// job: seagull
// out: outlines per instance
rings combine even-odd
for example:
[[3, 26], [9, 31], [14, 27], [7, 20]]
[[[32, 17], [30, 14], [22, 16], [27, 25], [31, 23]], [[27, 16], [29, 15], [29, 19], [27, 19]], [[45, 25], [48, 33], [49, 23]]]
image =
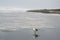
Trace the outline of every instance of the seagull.
[[33, 28], [33, 31], [38, 31], [38, 29], [37, 28]]
[[39, 35], [37, 33], [38, 29], [37, 28], [33, 28], [34, 33], [33, 34], [33, 39], [35, 39], [39, 37]]

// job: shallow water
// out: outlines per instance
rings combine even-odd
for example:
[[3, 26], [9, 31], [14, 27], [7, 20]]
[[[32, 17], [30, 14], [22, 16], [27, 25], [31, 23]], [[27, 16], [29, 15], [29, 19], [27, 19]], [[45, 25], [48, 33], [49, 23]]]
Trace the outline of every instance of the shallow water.
[[35, 40], [39, 39], [37, 40], [60, 40], [59, 36], [60, 38], [60, 30], [59, 32], [60, 28], [60, 14], [48, 14], [34, 13], [21, 12], [19, 13], [0, 13], [0, 40], [33, 40], [33, 33], [32, 29], [33, 27], [41, 29], [38, 31], [39, 37]]
[[[34, 35], [33, 37], [33, 31], [30, 29], [20, 29], [20, 31], [8, 32], [0, 32], [0, 40], [33, 40]], [[44, 28], [40, 30], [39, 29], [38, 35], [40, 36], [36, 39], [41, 40], [59, 40], [60, 38], [59, 39], [60, 35], [60, 30], [59, 32], [60, 29], [48, 29]]]

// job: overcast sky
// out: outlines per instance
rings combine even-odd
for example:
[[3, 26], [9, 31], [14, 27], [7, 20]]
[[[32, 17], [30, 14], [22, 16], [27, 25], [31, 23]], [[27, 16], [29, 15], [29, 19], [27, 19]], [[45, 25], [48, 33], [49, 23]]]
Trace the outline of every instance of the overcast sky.
[[13, 8], [17, 8], [28, 9], [34, 9], [47, 8], [60, 8], [60, 0], [0, 0], [0, 8], [6, 8], [4, 7], [8, 8], [7, 7]]

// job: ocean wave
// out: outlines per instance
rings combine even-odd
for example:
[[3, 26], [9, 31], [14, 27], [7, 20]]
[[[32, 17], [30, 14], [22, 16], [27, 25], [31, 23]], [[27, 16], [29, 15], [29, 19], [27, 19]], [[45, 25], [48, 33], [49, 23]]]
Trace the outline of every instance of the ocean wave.
[[10, 7], [0, 7], [0, 13], [8, 13], [19, 12], [27, 12], [25, 11], [29, 9], [22, 8]]
[[20, 29], [30, 29], [34, 28], [43, 29], [43, 28], [50, 29], [55, 29], [57, 27], [47, 26], [27, 26], [29, 27], [23, 26], [25, 27], [0, 27], [0, 31], [3, 32], [13, 32], [20, 31]]
[[33, 14], [35, 13], [19, 13], [15, 14], [17, 13], [6, 14], [8, 13], [4, 14], [1, 13], [0, 16], [0, 30], [3, 31], [16, 31], [21, 29], [19, 28], [24, 28], [22, 29], [26, 28], [30, 28], [28, 29], [33, 28], [57, 28], [55, 27], [60, 26], [59, 20], [60, 22], [60, 16], [55, 14], [55, 15], [50, 14], [52, 15], [46, 14], [39, 15], [38, 13]]

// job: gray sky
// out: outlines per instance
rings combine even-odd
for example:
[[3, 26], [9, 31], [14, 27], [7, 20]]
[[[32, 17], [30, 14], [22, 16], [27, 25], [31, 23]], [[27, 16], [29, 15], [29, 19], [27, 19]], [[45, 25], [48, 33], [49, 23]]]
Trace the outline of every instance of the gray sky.
[[22, 8], [25, 9], [23, 8], [28, 9], [34, 9], [47, 8], [60, 8], [60, 0], [0, 0], [0, 9], [2, 6], [2, 8], [6, 7], [17, 8]]

